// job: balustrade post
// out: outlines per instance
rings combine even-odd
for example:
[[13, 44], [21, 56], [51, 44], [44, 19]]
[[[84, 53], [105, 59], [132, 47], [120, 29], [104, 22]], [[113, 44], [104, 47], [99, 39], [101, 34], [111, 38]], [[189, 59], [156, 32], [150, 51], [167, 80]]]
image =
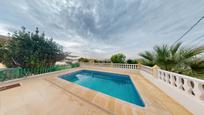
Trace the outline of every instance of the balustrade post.
[[157, 74], [158, 70], [159, 68], [160, 70], [160, 67], [156, 65], [152, 67], [152, 75], [156, 78], [158, 78], [158, 72]]
[[204, 89], [202, 85], [202, 83], [198, 82], [194, 82], [194, 86], [193, 90], [195, 94], [196, 98], [198, 98], [198, 99], [203, 101], [204, 103]]
[[114, 67], [112, 61], [110, 66], [113, 67]]
[[137, 69], [141, 69], [141, 65], [142, 66], [139, 62], [137, 65]]

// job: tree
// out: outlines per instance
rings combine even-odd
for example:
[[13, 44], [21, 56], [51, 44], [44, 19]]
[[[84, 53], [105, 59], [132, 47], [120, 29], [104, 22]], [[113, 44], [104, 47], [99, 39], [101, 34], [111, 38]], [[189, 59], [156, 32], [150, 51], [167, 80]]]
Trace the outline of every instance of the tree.
[[0, 44], [0, 55], [1, 53], [0, 58], [0, 64], [3, 60], [3, 54], [2, 56], [3, 52], [3, 45]]
[[93, 59], [94, 63], [100, 63], [102, 61], [95, 59]]
[[129, 64], [137, 64], [137, 61], [132, 59], [128, 59], [127, 62]]
[[6, 45], [8, 40], [9, 39], [4, 36], [1, 36], [0, 34], [0, 55], [1, 53], [0, 58], [0, 63], [1, 63], [3, 59], [4, 48]]
[[123, 54], [119, 53], [120, 54], [116, 54], [111, 57], [111, 62], [116, 63], [124, 63], [126, 58], [127, 57]]
[[86, 58], [81, 57], [80, 59], [79, 57], [79, 62], [88, 62], [90, 61]]
[[156, 46], [154, 47], [154, 51], [145, 51], [145, 52], [140, 54], [141, 57], [143, 57], [143, 64], [146, 65], [152, 66], [156, 64], [161, 67], [161, 68], [166, 70], [175, 72], [183, 74], [197, 76], [204, 75], [204, 58], [202, 54], [204, 51], [204, 45], [203, 45], [196, 47], [184, 47], [183, 48], [182, 43], [177, 43], [177, 44], [169, 46], [170, 45], [165, 44], [161, 46]]
[[102, 63], [111, 63], [111, 60], [109, 59], [106, 59], [102, 60]]
[[2, 56], [3, 52], [3, 45], [0, 41], [0, 55], [1, 53], [0, 58], [0, 63], [1, 63], [3, 59], [3, 54]]
[[46, 38], [44, 33], [40, 34], [38, 28], [35, 29], [37, 30], [33, 33], [27, 32], [26, 31], [25, 27], [22, 27], [22, 30], [15, 32], [14, 33], [11, 38], [11, 40], [9, 40], [7, 45], [5, 46], [3, 56], [3, 60], [2, 62], [8, 67], [13, 67], [20, 66], [24, 68], [28, 67], [29, 68], [35, 67], [50, 66], [55, 64], [55, 62], [61, 60], [65, 58], [65, 54], [63, 51], [62, 46], [53, 41], [53, 39]]

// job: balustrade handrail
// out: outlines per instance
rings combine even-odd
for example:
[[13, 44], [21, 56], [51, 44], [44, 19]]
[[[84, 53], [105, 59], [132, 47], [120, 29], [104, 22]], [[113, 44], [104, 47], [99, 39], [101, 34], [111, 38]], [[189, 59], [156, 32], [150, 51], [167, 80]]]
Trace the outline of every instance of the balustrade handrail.
[[90, 65], [103, 66], [108, 66], [118, 68], [131, 69], [137, 69], [137, 65], [139, 64], [133, 64], [119, 63], [92, 63], [86, 62], [84, 63], [85, 62], [81, 63], [81, 65], [85, 64], [86, 65]]
[[153, 70], [152, 72], [152, 67], [147, 66], [143, 65], [141, 65], [140, 69], [149, 73], [152, 74]]
[[173, 74], [180, 77], [190, 80], [201, 82], [203, 82], [204, 84], [204, 80], [203, 80], [189, 76], [181, 74], [175, 73], [176, 72], [171, 72], [166, 70], [158, 69], [158, 71], [162, 71], [169, 74]]
[[165, 83], [166, 83], [178, 89], [183, 92], [185, 92], [185, 94], [193, 96], [197, 99], [202, 101], [203, 103], [204, 99], [204, 80], [199, 79], [184, 75], [172, 72], [167, 71], [165, 70], [157, 69], [157, 78]]
[[148, 66], [142, 65], [140, 66], [142, 67], [146, 67], [145, 68], [151, 69], [153, 68]]
[[132, 64], [120, 63], [96, 63], [84, 62], [79, 62], [82, 64], [87, 64], [98, 65], [102, 64], [100, 65], [107, 64], [107, 65], [109, 64], [112, 65], [110, 64], [123, 65], [139, 65], [137, 64]]

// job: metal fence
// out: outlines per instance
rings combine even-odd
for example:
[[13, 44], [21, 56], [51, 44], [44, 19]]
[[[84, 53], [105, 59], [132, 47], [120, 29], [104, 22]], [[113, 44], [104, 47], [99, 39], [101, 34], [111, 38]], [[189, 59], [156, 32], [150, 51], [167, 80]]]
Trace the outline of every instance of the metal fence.
[[8, 68], [0, 70], [0, 82], [6, 81], [9, 80], [21, 78], [33, 75], [35, 75], [51, 72], [57, 71], [61, 70], [66, 69], [77, 67], [79, 67], [79, 64], [68, 64], [66, 65], [57, 65], [46, 67], [30, 68]]

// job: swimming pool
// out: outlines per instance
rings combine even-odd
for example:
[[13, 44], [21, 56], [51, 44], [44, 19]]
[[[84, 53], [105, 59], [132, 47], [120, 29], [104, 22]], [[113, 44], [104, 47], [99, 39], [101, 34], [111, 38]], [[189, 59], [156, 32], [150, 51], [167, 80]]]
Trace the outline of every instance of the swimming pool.
[[118, 74], [112, 73], [103, 72], [87, 70], [81, 70], [76, 72], [75, 72], [61, 76], [62, 79], [69, 81], [74, 83], [91, 89], [106, 94], [124, 101], [144, 107], [145, 106], [143, 101], [140, 96], [137, 90], [131, 80], [129, 76], [127, 75]]

